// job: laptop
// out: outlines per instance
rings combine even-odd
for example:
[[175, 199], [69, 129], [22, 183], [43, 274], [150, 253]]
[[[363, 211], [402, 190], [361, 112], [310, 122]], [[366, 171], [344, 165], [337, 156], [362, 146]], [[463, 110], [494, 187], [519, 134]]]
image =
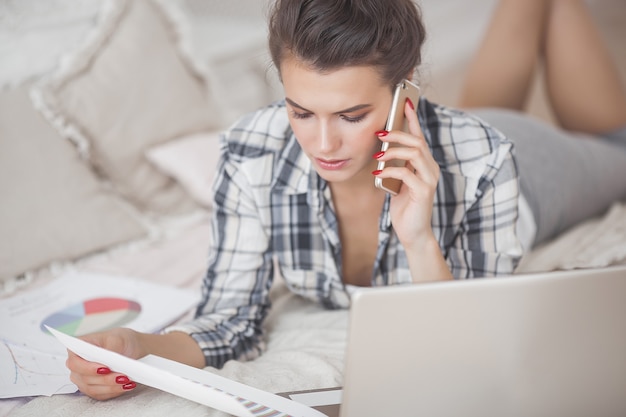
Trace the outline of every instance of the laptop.
[[292, 399], [314, 407], [331, 417], [428, 416], [626, 416], [626, 266], [543, 273], [507, 277], [363, 289], [354, 294], [350, 315], [343, 388], [283, 394]]

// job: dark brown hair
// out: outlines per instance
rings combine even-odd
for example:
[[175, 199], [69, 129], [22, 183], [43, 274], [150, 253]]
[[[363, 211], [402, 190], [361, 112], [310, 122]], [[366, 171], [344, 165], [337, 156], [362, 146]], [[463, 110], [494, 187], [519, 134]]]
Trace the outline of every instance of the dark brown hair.
[[270, 13], [269, 26], [269, 47], [273, 62], [280, 73], [280, 62], [290, 56], [302, 61], [313, 69], [321, 72], [325, 72], [348, 66], [373, 66], [377, 68], [383, 80], [393, 86], [414, 72], [421, 61], [421, 48], [426, 35], [419, 8], [413, 0], [276, 0]]

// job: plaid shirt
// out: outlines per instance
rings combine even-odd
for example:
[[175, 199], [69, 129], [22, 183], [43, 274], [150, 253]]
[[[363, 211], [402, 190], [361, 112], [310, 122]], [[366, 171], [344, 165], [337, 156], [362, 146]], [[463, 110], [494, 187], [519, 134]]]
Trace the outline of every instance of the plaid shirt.
[[[214, 207], [209, 265], [203, 287], [203, 295], [195, 321], [168, 329], [187, 332], [198, 342], [210, 366], [221, 367], [228, 359], [252, 359], [263, 350], [262, 323], [270, 307], [269, 292], [275, 271], [281, 274], [290, 290], [330, 308], [348, 308], [351, 288], [341, 283], [341, 247], [336, 216], [333, 210], [329, 185], [315, 172], [291, 131], [284, 103], [280, 102], [245, 116], [222, 137], [220, 161], [214, 187]], [[518, 181], [511, 143], [500, 133], [477, 118], [461, 112], [432, 104], [422, 98], [417, 111], [425, 137], [442, 172], [435, 196], [432, 223], [434, 234], [455, 278], [468, 278], [512, 273], [521, 255], [521, 249], [514, 230], [517, 217]], [[373, 285], [388, 285], [412, 282], [405, 252], [391, 226], [388, 195], [379, 222], [379, 246], [371, 278]]]

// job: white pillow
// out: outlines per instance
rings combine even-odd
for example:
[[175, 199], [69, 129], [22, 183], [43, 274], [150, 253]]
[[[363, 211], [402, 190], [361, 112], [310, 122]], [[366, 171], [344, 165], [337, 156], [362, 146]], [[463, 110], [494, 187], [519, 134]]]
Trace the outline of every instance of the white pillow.
[[212, 205], [212, 186], [216, 171], [219, 158], [219, 132], [207, 132], [183, 137], [149, 149], [146, 154], [147, 159], [158, 169], [163, 173], [177, 180], [196, 202], [209, 209]]
[[197, 207], [178, 184], [156, 170], [145, 160], [144, 155], [149, 148], [181, 136], [216, 128], [221, 125], [217, 107], [204, 79], [182, 47], [178, 28], [160, 4], [152, 0], [114, 0], [109, 11], [105, 9], [95, 37], [62, 68], [59, 73], [40, 85], [36, 92], [40, 98], [40, 109], [62, 132], [86, 150], [93, 168], [104, 178], [111, 182], [117, 191], [140, 209], [164, 214], [181, 213]]
[[107, 249], [112, 246], [145, 236], [149, 233], [142, 223], [120, 198], [103, 184], [80, 158], [72, 144], [56, 132], [33, 107], [28, 94], [29, 85], [14, 90], [0, 92], [0, 193], [2, 200], [0, 204], [0, 281], [8, 280], [21, 274], [45, 267], [54, 261], [71, 261], [91, 253]]

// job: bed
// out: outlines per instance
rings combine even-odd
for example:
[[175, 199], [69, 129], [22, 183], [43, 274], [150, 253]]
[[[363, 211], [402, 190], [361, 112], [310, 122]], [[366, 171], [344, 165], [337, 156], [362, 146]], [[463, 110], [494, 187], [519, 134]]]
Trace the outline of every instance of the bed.
[[[4, 69], [5, 82], [0, 99], [0, 189], [4, 198], [0, 213], [0, 274], [3, 298], [34, 289], [68, 271], [98, 272], [135, 278], [199, 291], [207, 256], [211, 202], [206, 197], [215, 164], [215, 148], [218, 132], [242, 113], [279, 97], [276, 80], [270, 76], [259, 7], [243, 1], [208, 13], [198, 1], [179, 2], [114, 0], [105, 2], [85, 1], [75, 9], [60, 1], [54, 5], [63, 7], [38, 12], [65, 13], [62, 26], [73, 33], [63, 38], [70, 53], [48, 59], [56, 65], [31, 65], [31, 75]], [[341, 385], [348, 311], [329, 311], [291, 294], [277, 276], [271, 294], [273, 305], [266, 323], [267, 352], [252, 362], [229, 361], [223, 369], [210, 371], [270, 392], [279, 392]], [[525, 255], [516, 273], [522, 273], [626, 264], [626, 202], [617, 201], [604, 215], [585, 221]], [[132, 392], [112, 401], [98, 402], [79, 394], [30, 397], [0, 400], [0, 415], [22, 416], [47, 415], [223, 416], [220, 412], [143, 385]], [[436, 72], [447, 76], [460, 65], [452, 58], [446, 71], [430, 64], [428, 88], [433, 96], [445, 102], [451, 95], [450, 86], [431, 75]], [[16, 29], [25, 28], [18, 47], [27, 45], [32, 22], [25, 20]], [[15, 35], [15, 28], [5, 28], [0, 35], [4, 44]], [[201, 40], [220, 39], [211, 46]], [[141, 109], [128, 119], [129, 109]], [[236, 12], [245, 2], [251, 8]], [[48, 28], [40, 23], [41, 37]]]

